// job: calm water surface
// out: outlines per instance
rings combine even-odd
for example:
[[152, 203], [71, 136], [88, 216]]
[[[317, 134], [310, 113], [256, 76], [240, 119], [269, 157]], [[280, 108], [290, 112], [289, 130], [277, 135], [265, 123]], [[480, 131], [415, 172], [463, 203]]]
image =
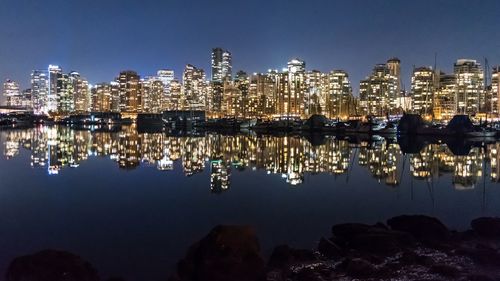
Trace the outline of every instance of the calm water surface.
[[189, 245], [198, 240], [217, 224], [248, 224], [256, 227], [263, 251], [268, 255], [274, 246], [285, 243], [295, 247], [313, 248], [320, 237], [328, 234], [332, 224], [347, 222], [375, 223], [399, 214], [421, 213], [436, 216], [452, 228], [464, 230], [475, 216], [500, 216], [500, 143], [456, 143], [422, 140], [399, 141], [377, 137], [359, 137], [348, 140], [333, 136], [277, 136], [203, 134], [192, 136], [170, 136], [164, 133], [138, 133], [134, 127], [126, 127], [119, 131], [75, 130], [65, 127], [39, 127], [35, 129], [0, 131], [0, 142], [3, 152], [0, 163], [0, 275], [5, 271], [11, 258], [49, 248], [68, 250], [82, 256], [96, 267], [103, 278], [118, 275], [130, 280], [164, 280], [170, 273], [177, 260], [184, 255]]

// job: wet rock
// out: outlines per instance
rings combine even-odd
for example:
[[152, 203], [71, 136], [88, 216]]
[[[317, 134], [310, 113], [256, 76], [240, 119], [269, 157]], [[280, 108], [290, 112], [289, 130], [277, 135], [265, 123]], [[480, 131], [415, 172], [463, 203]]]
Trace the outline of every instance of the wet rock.
[[44, 250], [33, 254], [15, 258], [10, 264], [7, 270], [6, 277], [6, 281], [92, 281], [100, 280], [97, 272], [92, 265], [78, 256], [68, 252], [56, 250]]
[[401, 246], [400, 245], [393, 235], [387, 234], [365, 234], [354, 237], [350, 244], [350, 246], [354, 249], [370, 253], [384, 255], [388, 255], [393, 254], [401, 250]]
[[493, 281], [496, 280], [488, 276], [484, 275], [476, 274], [472, 274], [474, 275], [468, 275], [465, 279], [465, 280], [470, 281]]
[[489, 237], [495, 237], [500, 238], [500, 218], [492, 217], [484, 217], [473, 220], [471, 223], [471, 226], [474, 231], [479, 235]]
[[366, 224], [354, 223], [347, 223], [345, 224], [338, 224], [333, 226], [332, 229], [332, 234], [333, 234], [335, 238], [342, 240], [347, 239], [349, 239], [355, 236], [366, 233], [370, 228], [374, 227]]
[[500, 254], [496, 251], [492, 249], [482, 248], [478, 248], [462, 247], [456, 251], [457, 254], [466, 256], [470, 258], [475, 262], [479, 264], [485, 265], [489, 265], [500, 266]]
[[375, 273], [376, 269], [372, 264], [365, 260], [360, 258], [355, 258], [357, 259], [349, 259], [345, 261], [345, 270], [347, 274], [353, 277], [358, 278], [372, 277]]
[[271, 268], [280, 268], [291, 265], [299, 263], [309, 262], [317, 259], [316, 258], [313, 252], [309, 250], [301, 249], [295, 249], [291, 248], [287, 245], [281, 245], [276, 247], [273, 251], [269, 260], [268, 265]]
[[433, 273], [439, 274], [439, 275], [447, 277], [453, 277], [455, 278], [459, 276], [460, 274], [460, 270], [453, 266], [448, 265], [444, 264], [438, 264], [430, 267], [430, 271]]
[[324, 256], [329, 258], [333, 258], [342, 256], [342, 250], [339, 246], [329, 239], [325, 238], [322, 237], [319, 242], [318, 245], [318, 251]]
[[402, 215], [389, 219], [387, 223], [391, 228], [391, 229], [409, 233], [417, 239], [421, 241], [426, 242], [446, 241], [450, 237], [450, 233], [446, 226], [437, 219], [432, 217], [421, 215]]
[[204, 281], [221, 281], [238, 280], [247, 281], [256, 280], [263, 274], [264, 262], [260, 255], [259, 243], [254, 230], [250, 227], [246, 226], [216, 226], [209, 234], [198, 242], [191, 246], [185, 258], [178, 263], [177, 271], [170, 279], [185, 281], [191, 280]]

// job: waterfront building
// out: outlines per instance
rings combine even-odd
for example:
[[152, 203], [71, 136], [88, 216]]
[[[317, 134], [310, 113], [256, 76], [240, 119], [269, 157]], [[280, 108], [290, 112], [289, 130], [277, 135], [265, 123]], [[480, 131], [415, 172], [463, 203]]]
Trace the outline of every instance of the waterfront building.
[[411, 92], [413, 104], [412, 111], [420, 114], [425, 116], [433, 113], [434, 95], [436, 87], [435, 82], [435, 73], [432, 67], [420, 67], [414, 68], [411, 80]]
[[117, 113], [120, 112], [120, 103], [119, 84], [116, 82], [112, 82], [108, 83], [100, 83], [95, 85], [91, 90], [91, 112], [113, 112]]
[[489, 111], [498, 117], [499, 115], [500, 117], [500, 66], [497, 66], [493, 68], [491, 80], [490, 95], [491, 98]]
[[476, 60], [464, 59], [459, 59], [454, 65], [454, 73], [456, 81], [455, 98], [456, 114], [474, 114], [480, 111], [484, 106], [484, 97], [483, 99], [484, 91], [484, 74], [480, 64]]
[[278, 105], [278, 91], [277, 93], [278, 85], [278, 71], [270, 71], [267, 73], [259, 73], [253, 74], [250, 78], [247, 103], [244, 109], [247, 117], [268, 117], [277, 113]]
[[436, 90], [434, 99], [433, 110], [434, 114], [434, 118], [440, 120], [450, 120], [455, 115], [456, 111], [456, 95], [455, 91], [456, 87], [456, 76], [453, 74], [449, 75], [441, 72], [439, 76], [439, 84]]
[[313, 70], [305, 73], [305, 79], [306, 89], [305, 93], [306, 97], [305, 98], [306, 105], [305, 106], [305, 115], [316, 114], [323, 114], [326, 110], [326, 86], [325, 82], [326, 76], [325, 74], [317, 70]]
[[167, 69], [162, 69], [157, 71], [157, 79], [162, 82], [164, 88], [161, 99], [161, 109], [164, 110], [169, 110], [173, 109], [171, 107], [170, 100], [172, 97], [171, 84], [174, 79], [175, 79], [174, 72], [173, 70]]
[[366, 115], [384, 116], [388, 114], [394, 114], [398, 113], [402, 110], [397, 107], [397, 100], [401, 93], [397, 91], [398, 87], [398, 78], [392, 74], [387, 64], [377, 64], [374, 68], [371, 75], [360, 82], [360, 98], [361, 114]]
[[56, 113], [58, 110], [58, 95], [62, 89], [57, 89], [63, 87], [62, 70], [59, 66], [55, 65], [49, 65], [48, 70], [48, 86], [47, 105], [46, 109], [47, 113]]
[[147, 113], [162, 113], [162, 99], [164, 91], [164, 87], [163, 82], [156, 77], [148, 77], [148, 78], [141, 80], [142, 105], [142, 112]]
[[401, 67], [401, 62], [398, 58], [394, 57], [394, 58], [389, 59], [386, 64], [389, 70], [390, 75], [396, 77], [396, 93], [401, 93]]
[[84, 113], [89, 111], [90, 107], [91, 98], [90, 94], [88, 81], [84, 78], [80, 76], [81, 75], [77, 72], [74, 71], [69, 73], [69, 82], [71, 86], [73, 93], [73, 97], [74, 113]]
[[119, 88], [120, 102], [119, 109], [120, 107], [120, 112], [133, 113], [138, 113], [142, 111], [142, 101], [140, 81], [140, 76], [134, 71], [128, 70], [126, 71], [122, 71], [116, 79]]
[[232, 56], [230, 52], [221, 48], [212, 48], [211, 65], [211, 71], [212, 69], [211, 78], [212, 82], [222, 82], [225, 80], [232, 80]]
[[208, 84], [206, 80], [204, 69], [200, 69], [190, 64], [187, 64], [184, 70], [183, 77], [183, 93], [182, 93], [184, 102], [183, 109], [190, 110], [205, 110], [207, 104]]
[[5, 98], [7, 107], [8, 106], [17, 107], [21, 107], [23, 103], [23, 99], [24, 99], [18, 82], [8, 79], [3, 84], [3, 95]]
[[238, 91], [239, 96], [238, 107], [236, 114], [237, 116], [245, 118], [247, 117], [247, 108], [249, 104], [249, 93], [250, 81], [249, 77], [247, 73], [243, 71], [238, 71], [235, 76], [234, 85], [235, 87]]
[[185, 102], [182, 95], [182, 83], [177, 79], [175, 79], [170, 82], [169, 91], [170, 89], [169, 98], [165, 101], [164, 101], [166, 104], [164, 108], [166, 108], [166, 110], [180, 110], [184, 107], [181, 106], [186, 103]]
[[353, 104], [352, 87], [347, 72], [340, 70], [332, 70], [326, 75], [327, 83], [326, 87], [323, 88], [326, 94], [324, 99], [325, 101], [323, 113], [329, 118], [339, 118], [346, 119], [350, 115], [355, 114], [355, 108]]
[[31, 74], [31, 97], [32, 101], [31, 102], [33, 109], [34, 114], [38, 115], [47, 114], [48, 112], [48, 90], [49, 86], [48, 81], [48, 73], [44, 70], [33, 70]]
[[306, 110], [307, 101], [306, 98], [305, 67], [305, 62], [299, 59], [293, 59], [288, 62], [287, 67], [284, 71], [276, 74], [277, 88], [277, 111], [276, 113], [282, 116], [305, 116], [309, 113]]

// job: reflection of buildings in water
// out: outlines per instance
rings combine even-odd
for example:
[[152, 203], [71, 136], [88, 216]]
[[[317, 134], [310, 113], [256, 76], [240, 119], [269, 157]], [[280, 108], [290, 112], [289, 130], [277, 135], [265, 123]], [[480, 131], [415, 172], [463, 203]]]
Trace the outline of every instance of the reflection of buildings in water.
[[399, 184], [400, 180], [398, 177], [399, 173], [399, 160], [402, 156], [398, 145], [394, 143], [389, 143], [384, 141], [382, 142], [378, 142], [371, 144], [365, 142], [361, 143], [359, 150], [358, 164], [361, 166], [367, 166], [372, 176], [380, 181], [384, 180], [387, 185], [395, 186]]
[[212, 193], [220, 193], [224, 191], [229, 189], [230, 185], [230, 178], [231, 170], [230, 166], [221, 159], [215, 159], [210, 161], [210, 189]]
[[[398, 185], [401, 179], [404, 158], [397, 144], [384, 141], [370, 143], [364, 142], [357, 145], [351, 145], [346, 141], [326, 136], [322, 144], [314, 146], [304, 138], [296, 136], [282, 136], [228, 135], [210, 134], [200, 137], [173, 137], [158, 133], [138, 134], [134, 126], [126, 126], [119, 132], [72, 130], [71, 128], [54, 126], [4, 132], [4, 156], [9, 159], [18, 155], [21, 147], [31, 150], [31, 167], [44, 167], [51, 174], [57, 174], [63, 167], [77, 167], [90, 156], [107, 156], [116, 162], [120, 168], [133, 169], [144, 163], [155, 167], [159, 170], [173, 170], [175, 161], [180, 160], [184, 174], [190, 176], [203, 171], [209, 159], [222, 161], [220, 165], [210, 162], [211, 188], [221, 187], [229, 187], [229, 177], [231, 169], [240, 170], [263, 170], [270, 174], [280, 175], [288, 184], [295, 185], [303, 182], [306, 173], [314, 174], [325, 173], [336, 175], [348, 173], [357, 153], [358, 165], [366, 167], [372, 176], [388, 185]], [[410, 173], [412, 177], [430, 180], [448, 173], [452, 178], [452, 182], [457, 189], [472, 188], [482, 174], [482, 170], [487, 166], [481, 164], [485, 156], [482, 148], [473, 148], [468, 156], [454, 156], [445, 144], [431, 144], [418, 153], [409, 155]], [[498, 182], [500, 172], [499, 161], [500, 144], [488, 145], [488, 157], [491, 167], [491, 179]]]
[[489, 155], [490, 163], [491, 174], [490, 175], [491, 181], [498, 182], [500, 181], [500, 143], [496, 143], [487, 146], [487, 150]]
[[482, 160], [484, 156], [480, 148], [474, 147], [471, 151], [467, 156], [455, 156], [455, 169], [452, 180], [454, 187], [458, 190], [473, 189], [478, 180], [482, 175]]

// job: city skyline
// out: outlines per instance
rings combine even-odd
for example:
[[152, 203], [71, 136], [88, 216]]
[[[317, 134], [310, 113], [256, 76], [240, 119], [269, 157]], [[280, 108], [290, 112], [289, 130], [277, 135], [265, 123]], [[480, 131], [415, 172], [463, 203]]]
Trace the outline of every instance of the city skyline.
[[[12, 79], [20, 82], [22, 89], [28, 88], [27, 73], [51, 63], [81, 71], [93, 83], [112, 80], [121, 70], [132, 69], [143, 75], [154, 74], [157, 69], [170, 68], [181, 74], [184, 65], [190, 63], [206, 70], [210, 69], [210, 49], [220, 45], [233, 53], [233, 74], [242, 69], [248, 73], [259, 72], [269, 68], [280, 68], [291, 58], [298, 57], [308, 62], [309, 68], [326, 72], [332, 69], [342, 69], [349, 72], [355, 95], [359, 92], [357, 82], [370, 75], [370, 66], [395, 56], [402, 60], [402, 73], [404, 88], [409, 89], [412, 66], [434, 66], [434, 54], [437, 53], [437, 66], [447, 72], [451, 72], [451, 63], [457, 58], [471, 58], [480, 61], [486, 56], [492, 66], [500, 62], [499, 43], [494, 36], [497, 24], [494, 11], [500, 9], [500, 3], [493, 1], [470, 2], [466, 1], [427, 1], [409, 5], [392, 1], [359, 1], [344, 3], [317, 1], [310, 3], [275, 1], [266, 5], [258, 1], [240, 7], [228, 1], [181, 3], [174, 1], [166, 3], [120, 1], [120, 5], [113, 5], [114, 0], [106, 3], [86, 3], [49, 1], [42, 6], [34, 1], [7, 1], [1, 15], [0, 35], [10, 43], [0, 47], [0, 80]], [[205, 24], [211, 20], [215, 27], [223, 22], [233, 23], [223, 30], [213, 28], [206, 30]], [[126, 30], [137, 37], [137, 42], [129, 41]], [[62, 11], [58, 17], [48, 16], [56, 8]], [[178, 15], [180, 11], [192, 17], [187, 21]], [[216, 12], [224, 16], [213, 19], [209, 16]], [[478, 13], [467, 13], [473, 7]], [[113, 10], [113, 16], [105, 12]], [[259, 20], [253, 19], [259, 14]]]

